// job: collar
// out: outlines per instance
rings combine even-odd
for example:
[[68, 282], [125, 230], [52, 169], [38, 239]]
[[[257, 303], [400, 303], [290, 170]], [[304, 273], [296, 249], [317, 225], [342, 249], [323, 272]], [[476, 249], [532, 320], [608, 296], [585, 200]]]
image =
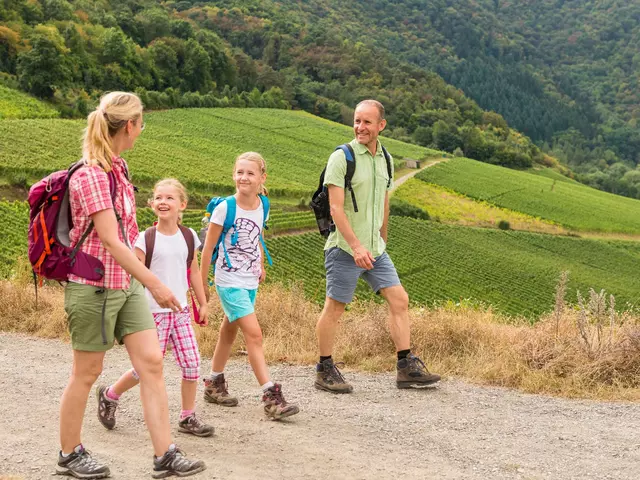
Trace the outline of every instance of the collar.
[[[354, 147], [354, 152], [359, 155], [367, 154], [369, 151], [365, 144], [361, 144], [354, 139], [354, 144], [352, 144], [353, 149]], [[377, 142], [376, 151], [376, 157], [382, 155], [381, 143], [380, 142], [378, 138]]]

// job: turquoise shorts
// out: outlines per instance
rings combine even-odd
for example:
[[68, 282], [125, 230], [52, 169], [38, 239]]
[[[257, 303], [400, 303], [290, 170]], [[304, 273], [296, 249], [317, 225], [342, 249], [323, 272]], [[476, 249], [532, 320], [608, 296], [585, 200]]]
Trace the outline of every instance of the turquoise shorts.
[[254, 313], [254, 308], [257, 291], [257, 289], [248, 289], [232, 287], [227, 287], [215, 286], [223, 309], [229, 321], [232, 322], [238, 319]]

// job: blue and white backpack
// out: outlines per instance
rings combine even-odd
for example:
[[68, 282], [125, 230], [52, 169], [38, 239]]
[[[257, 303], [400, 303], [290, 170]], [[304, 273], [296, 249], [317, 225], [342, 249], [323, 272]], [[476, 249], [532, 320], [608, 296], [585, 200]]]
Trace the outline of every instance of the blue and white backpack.
[[[200, 231], [199, 236], [201, 242], [200, 251], [203, 248], [210, 221], [211, 216], [215, 208], [223, 202], [227, 202], [227, 210], [223, 226], [222, 232], [215, 247], [212, 255], [211, 264], [215, 275], [215, 267], [221, 245], [225, 256], [225, 260], [228, 266], [232, 267], [231, 261], [228, 255], [224, 239], [231, 229], [231, 245], [236, 245], [238, 235], [235, 227], [236, 207], [236, 200], [234, 195], [226, 197], [213, 197], [207, 206], [205, 216], [202, 220], [203, 227]], [[259, 195], [263, 208], [263, 229], [267, 229], [266, 221], [268, 217], [270, 206], [270, 202], [267, 196], [263, 195]], [[270, 267], [273, 263], [262, 234], [261, 232], [259, 238], [267, 261]]]

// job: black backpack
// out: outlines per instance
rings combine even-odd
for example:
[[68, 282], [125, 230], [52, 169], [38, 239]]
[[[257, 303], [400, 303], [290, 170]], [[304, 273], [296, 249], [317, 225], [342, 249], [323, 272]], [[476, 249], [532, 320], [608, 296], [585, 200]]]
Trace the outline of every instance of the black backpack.
[[[314, 211], [320, 234], [324, 237], [327, 238], [331, 232], [335, 230], [335, 225], [331, 216], [330, 209], [328, 190], [324, 183], [324, 179], [326, 170], [325, 166], [320, 176], [318, 188], [313, 195], [310, 204], [311, 209]], [[345, 190], [349, 190], [355, 212], [358, 212], [356, 198], [351, 183], [356, 167], [355, 154], [351, 145], [347, 143], [336, 147], [344, 152], [347, 163], [347, 171], [345, 175]], [[385, 148], [381, 145], [386, 162], [387, 170], [389, 179], [386, 187], [390, 187], [392, 176], [391, 157]]]

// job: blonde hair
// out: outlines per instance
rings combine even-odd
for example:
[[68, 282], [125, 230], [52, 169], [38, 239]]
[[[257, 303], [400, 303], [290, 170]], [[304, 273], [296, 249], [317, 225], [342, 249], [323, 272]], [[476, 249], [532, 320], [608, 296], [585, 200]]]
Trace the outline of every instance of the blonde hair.
[[[151, 208], [155, 197], [155, 193], [158, 188], [165, 187], [170, 187], [174, 188], [178, 191], [179, 197], [180, 202], [188, 203], [188, 195], [186, 189], [182, 183], [178, 180], [174, 178], [168, 178], [157, 181], [154, 186], [153, 191], [153, 196], [149, 199], [148, 204]], [[183, 212], [181, 210], [179, 213], [178, 224], [182, 223], [183, 216]]]
[[112, 92], [102, 96], [98, 108], [89, 114], [83, 140], [83, 157], [89, 166], [101, 166], [107, 173], [112, 167], [112, 159], [114, 155], [112, 148], [112, 137], [131, 120], [138, 121], [142, 116], [143, 106], [139, 97], [135, 94], [123, 92]]
[[[264, 158], [260, 154], [256, 152], [246, 152], [239, 155], [236, 159], [234, 167], [234, 174], [235, 172], [235, 165], [240, 161], [244, 160], [253, 162], [259, 165], [261, 174], [267, 174], [266, 162]], [[268, 191], [265, 185], [261, 184], [259, 193], [266, 196], [268, 195]]]

